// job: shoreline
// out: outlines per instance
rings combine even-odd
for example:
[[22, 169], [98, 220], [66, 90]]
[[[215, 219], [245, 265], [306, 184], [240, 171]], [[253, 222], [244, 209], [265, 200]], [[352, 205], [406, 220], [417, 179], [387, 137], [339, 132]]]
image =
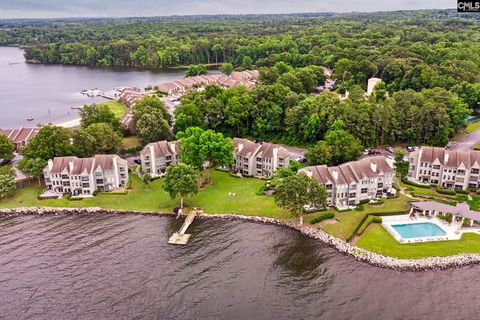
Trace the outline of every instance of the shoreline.
[[[286, 220], [264, 217], [235, 214], [204, 214], [196, 216], [200, 219], [214, 219], [221, 220], [240, 221], [265, 224], [274, 225], [295, 230], [305, 236], [319, 241], [335, 249], [339, 252], [353, 257], [355, 260], [364, 262], [372, 266], [391, 269], [401, 271], [423, 271], [456, 268], [480, 263], [480, 254], [463, 254], [441, 257], [434, 257], [414, 259], [403, 259], [386, 256], [354, 246], [338, 238], [332, 236], [323, 231], [311, 226], [305, 225], [301, 226], [298, 222], [290, 220]], [[83, 208], [71, 208], [29, 207], [23, 208], [0, 209], [0, 216], [37, 216], [80, 215], [133, 215], [175, 217], [175, 214], [163, 212], [151, 212], [131, 210], [125, 210], [105, 209], [97, 207]]]

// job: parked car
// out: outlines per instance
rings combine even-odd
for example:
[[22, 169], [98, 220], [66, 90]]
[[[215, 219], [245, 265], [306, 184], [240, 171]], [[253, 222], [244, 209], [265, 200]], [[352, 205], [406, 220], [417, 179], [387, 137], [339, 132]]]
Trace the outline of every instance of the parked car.
[[391, 146], [388, 146], [386, 149], [388, 152], [393, 153], [394, 150], [393, 149]]
[[364, 155], [368, 155], [370, 153], [370, 149], [365, 149], [363, 153]]
[[140, 165], [141, 164], [141, 160], [139, 159], [135, 159], [133, 162], [136, 164]]
[[413, 146], [407, 146], [407, 150], [408, 152], [412, 152], [416, 150], [415, 149]]

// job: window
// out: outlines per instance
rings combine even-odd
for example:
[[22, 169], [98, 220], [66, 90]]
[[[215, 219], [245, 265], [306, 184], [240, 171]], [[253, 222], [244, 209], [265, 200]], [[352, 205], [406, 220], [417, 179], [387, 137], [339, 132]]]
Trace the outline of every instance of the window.
[[362, 194], [367, 193], [368, 189], [366, 188], [362, 188], [361, 191]]
[[257, 161], [261, 162], [263, 160], [259, 157], [257, 157], [256, 160]]
[[351, 198], [355, 198], [356, 197], [356, 193], [350, 193], [349, 196]]
[[102, 172], [97, 172], [96, 171], [95, 176], [102, 176]]
[[478, 181], [478, 176], [471, 176], [470, 179], [470, 181]]
[[461, 169], [459, 169], [458, 171], [457, 169], [457, 174], [462, 175], [466, 174], [465, 173], [465, 170]]
[[472, 168], [471, 171], [472, 174], [478, 174], [480, 171], [480, 169], [476, 168]]
[[378, 183], [377, 187], [379, 188], [383, 188], [383, 183]]
[[332, 184], [327, 184], [326, 187], [327, 190], [331, 190], [332, 188]]
[[433, 165], [433, 169], [437, 169], [436, 170], [440, 169], [440, 165]]

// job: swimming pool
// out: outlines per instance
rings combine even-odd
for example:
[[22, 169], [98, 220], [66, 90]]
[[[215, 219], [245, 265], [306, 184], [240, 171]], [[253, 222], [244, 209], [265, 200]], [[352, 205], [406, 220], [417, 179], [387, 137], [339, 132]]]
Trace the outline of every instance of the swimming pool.
[[413, 238], [417, 238], [437, 236], [443, 236], [447, 233], [441, 228], [435, 224], [428, 222], [422, 223], [402, 224], [390, 225], [401, 237], [406, 239]]

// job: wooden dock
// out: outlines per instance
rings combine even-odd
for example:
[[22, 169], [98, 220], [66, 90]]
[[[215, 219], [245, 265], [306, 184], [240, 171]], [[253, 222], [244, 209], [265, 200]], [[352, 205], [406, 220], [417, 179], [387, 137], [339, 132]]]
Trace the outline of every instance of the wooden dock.
[[194, 208], [188, 215], [185, 220], [182, 226], [178, 232], [173, 233], [168, 242], [170, 244], [182, 245], [186, 245], [191, 237], [191, 234], [186, 234], [186, 232], [188, 228], [194, 220], [197, 215], [203, 213], [203, 211], [199, 209]]

